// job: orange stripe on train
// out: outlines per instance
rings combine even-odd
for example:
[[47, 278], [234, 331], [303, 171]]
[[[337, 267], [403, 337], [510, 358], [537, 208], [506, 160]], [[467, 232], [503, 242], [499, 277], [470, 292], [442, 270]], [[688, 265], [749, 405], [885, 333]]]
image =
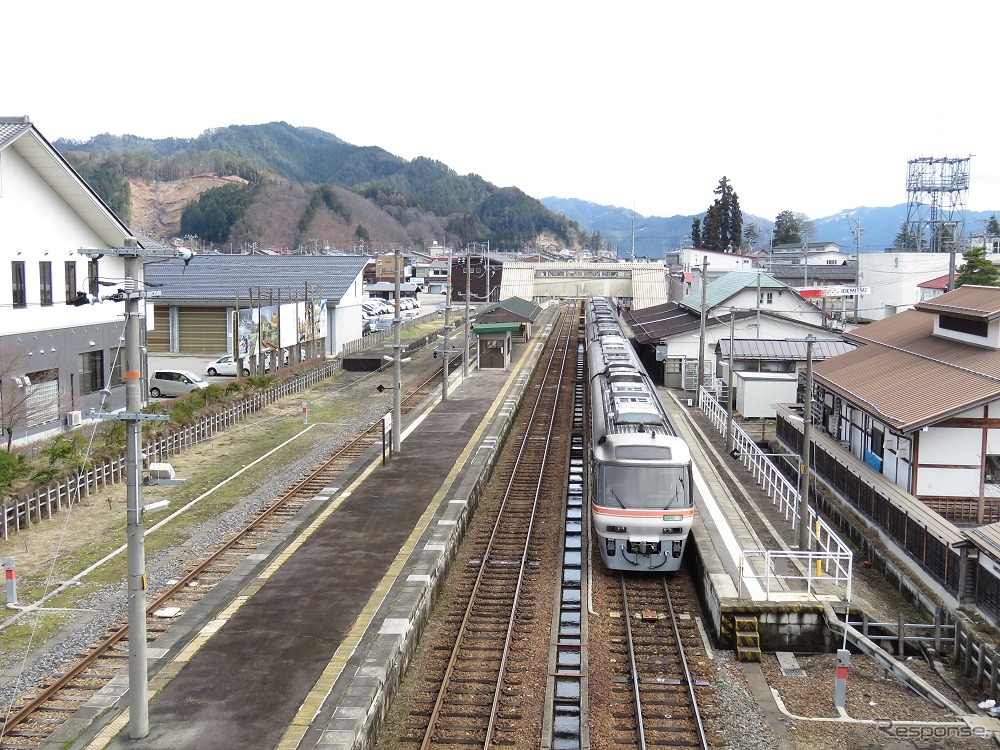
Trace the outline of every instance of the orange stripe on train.
[[683, 517], [693, 517], [695, 509], [627, 509], [611, 508], [597, 505], [592, 503], [592, 508], [595, 515], [616, 516], [622, 516], [638, 518], [648, 518], [661, 517], [665, 515], [679, 515]]

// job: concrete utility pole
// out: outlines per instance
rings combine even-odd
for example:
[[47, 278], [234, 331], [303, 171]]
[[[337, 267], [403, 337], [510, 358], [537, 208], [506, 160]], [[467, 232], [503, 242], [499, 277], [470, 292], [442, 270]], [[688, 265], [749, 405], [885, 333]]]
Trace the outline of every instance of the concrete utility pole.
[[395, 274], [394, 278], [395, 286], [394, 291], [395, 299], [394, 336], [394, 380], [393, 403], [393, 417], [391, 451], [395, 455], [401, 451], [401, 330], [402, 319], [401, 314], [400, 266], [401, 259], [399, 245], [396, 246], [394, 260]]
[[730, 307], [730, 327], [729, 342], [727, 384], [726, 412], [727, 414], [726, 429], [725, 433], [726, 437], [726, 453], [732, 453], [733, 449], [733, 436], [732, 432], [733, 410], [732, 398], [735, 379], [733, 372], [733, 364], [734, 358], [733, 354], [734, 342], [735, 316], [736, 308]]
[[[148, 703], [148, 681], [145, 620], [147, 579], [145, 568], [141, 469], [143, 457], [141, 451], [141, 422], [145, 420], [165, 420], [167, 416], [141, 413], [143, 398], [140, 299], [154, 294], [143, 291], [143, 272], [141, 256], [176, 258], [189, 262], [194, 253], [186, 248], [160, 248], [142, 249], [134, 238], [127, 238], [124, 248], [80, 248], [80, 255], [93, 259], [106, 255], [123, 257], [125, 278], [122, 288], [105, 300], [125, 302], [125, 350], [124, 377], [126, 389], [126, 403], [124, 412], [91, 414], [97, 418], [123, 420], [126, 424], [127, 556], [127, 585], [129, 641], [129, 666], [128, 673], [130, 717], [129, 734], [132, 739], [145, 738], [149, 732]], [[100, 301], [83, 298], [81, 303]]]
[[448, 400], [448, 362], [450, 343], [450, 329], [449, 314], [451, 307], [451, 286], [452, 262], [451, 251], [449, 247], [448, 252], [448, 261], [446, 291], [445, 307], [444, 314], [444, 340], [442, 348], [443, 360], [442, 400]]
[[696, 396], [695, 401], [696, 405], [700, 406], [700, 392], [703, 381], [703, 376], [705, 356], [706, 322], [706, 310], [707, 290], [706, 277], [708, 262], [707, 256], [703, 258], [701, 273], [701, 294], [699, 348], [698, 367], [696, 378]]
[[463, 359], [463, 377], [467, 379], [469, 376], [469, 358], [468, 354], [469, 350], [470, 312], [471, 257], [471, 256], [467, 247], [466, 256], [465, 302], [464, 346]]

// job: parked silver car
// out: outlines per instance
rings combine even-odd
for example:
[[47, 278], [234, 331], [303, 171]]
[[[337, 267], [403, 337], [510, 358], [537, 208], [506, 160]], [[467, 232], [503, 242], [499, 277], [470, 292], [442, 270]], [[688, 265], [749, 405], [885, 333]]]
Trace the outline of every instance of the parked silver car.
[[191, 372], [182, 370], [158, 370], [153, 373], [149, 385], [149, 395], [154, 398], [159, 398], [165, 396], [181, 396], [196, 390], [207, 388], [209, 384], [201, 377]]

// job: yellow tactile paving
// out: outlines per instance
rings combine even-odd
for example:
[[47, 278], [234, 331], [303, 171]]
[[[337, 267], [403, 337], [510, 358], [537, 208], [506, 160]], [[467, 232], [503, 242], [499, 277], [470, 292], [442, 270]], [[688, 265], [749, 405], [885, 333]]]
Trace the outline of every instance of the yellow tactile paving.
[[441, 502], [465, 464], [470, 454], [478, 445], [483, 433], [491, 422], [497, 410], [504, 402], [516, 379], [518, 368], [514, 368], [487, 414], [462, 453], [440, 489], [431, 500], [412, 532], [405, 542], [352, 628], [305, 700], [274, 750], [295, 750], [339, 678], [348, 660], [354, 652], [388, 594], [393, 583], [399, 576], [405, 563], [440, 506]]

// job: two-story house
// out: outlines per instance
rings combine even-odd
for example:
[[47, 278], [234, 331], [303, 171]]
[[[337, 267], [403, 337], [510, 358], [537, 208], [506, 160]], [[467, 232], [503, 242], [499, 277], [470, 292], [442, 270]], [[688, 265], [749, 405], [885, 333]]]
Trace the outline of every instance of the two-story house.
[[110, 392], [106, 410], [124, 406], [123, 366], [124, 304], [111, 302], [77, 307], [66, 304], [83, 291], [96, 297], [124, 281], [124, 260], [109, 256], [94, 260], [80, 254], [80, 248], [121, 248], [133, 234], [52, 146], [27, 117], [0, 117], [0, 310], [0, 419], [4, 443], [24, 443], [67, 425], [74, 426], [104, 399], [103, 388]]

